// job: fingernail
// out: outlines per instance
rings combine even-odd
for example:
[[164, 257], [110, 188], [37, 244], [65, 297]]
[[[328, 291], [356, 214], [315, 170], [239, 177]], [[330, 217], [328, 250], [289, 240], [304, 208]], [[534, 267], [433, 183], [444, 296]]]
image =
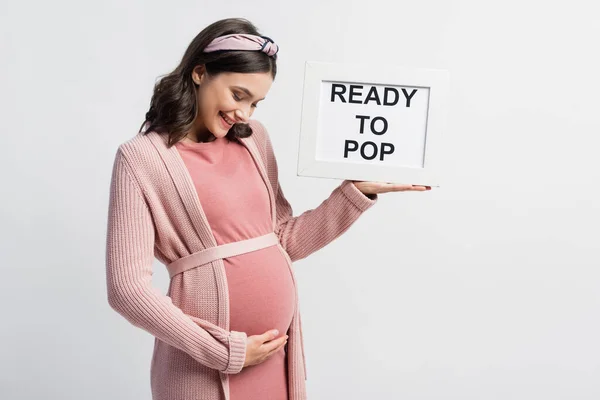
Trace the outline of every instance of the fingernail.
[[278, 330], [274, 330], [273, 333], [274, 335], [278, 335], [279, 331]]

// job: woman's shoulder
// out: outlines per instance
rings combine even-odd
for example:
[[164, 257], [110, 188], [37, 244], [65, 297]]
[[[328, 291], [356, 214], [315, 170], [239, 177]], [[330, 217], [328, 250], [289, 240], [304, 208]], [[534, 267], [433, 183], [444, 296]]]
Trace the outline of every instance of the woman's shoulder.
[[268, 135], [266, 128], [263, 123], [255, 119], [250, 119], [248, 123], [257, 139], [261, 140], [265, 140]]
[[140, 131], [132, 137], [120, 143], [117, 148], [116, 153], [116, 158], [121, 162], [123, 162], [129, 165], [131, 169], [138, 169], [144, 166], [148, 166], [160, 163], [160, 158], [156, 148], [157, 145], [166, 147], [166, 141], [157, 132], [146, 132]]
[[272, 150], [271, 140], [267, 129], [263, 123], [257, 120], [250, 120], [248, 123], [253, 131], [252, 136], [255, 142], [259, 148], [263, 149]]
[[[161, 151], [156, 151], [162, 149], [167, 151], [167, 137], [155, 131], [140, 131], [132, 137], [124, 141], [119, 144], [117, 152], [126, 159], [133, 161], [136, 160], [140, 161], [142, 160], [149, 161], [156, 158]], [[250, 119], [248, 124], [252, 130], [252, 135], [244, 140], [252, 140], [259, 149], [268, 151], [272, 149], [271, 142], [267, 129], [263, 123], [255, 119]]]
[[167, 142], [168, 138], [164, 135], [162, 135], [155, 131], [140, 131], [132, 137], [122, 142], [118, 146], [119, 150], [131, 156], [142, 156], [146, 154], [150, 154], [155, 153], [155, 146], [167, 147]]

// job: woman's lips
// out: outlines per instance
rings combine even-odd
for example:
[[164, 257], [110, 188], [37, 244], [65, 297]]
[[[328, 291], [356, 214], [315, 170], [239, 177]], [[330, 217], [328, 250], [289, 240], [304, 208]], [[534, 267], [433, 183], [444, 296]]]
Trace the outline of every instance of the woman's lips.
[[219, 112], [223, 125], [227, 128], [231, 128], [231, 127], [235, 122], [229, 119], [223, 112]]

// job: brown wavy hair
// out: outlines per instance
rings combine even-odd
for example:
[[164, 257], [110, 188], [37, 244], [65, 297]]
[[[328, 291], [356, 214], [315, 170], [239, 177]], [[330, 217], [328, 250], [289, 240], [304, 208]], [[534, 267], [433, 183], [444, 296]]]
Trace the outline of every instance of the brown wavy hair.
[[[270, 72], [274, 80], [277, 72], [276, 61], [276, 56], [268, 56], [265, 52], [255, 51], [219, 51], [208, 53], [203, 53], [204, 48], [214, 39], [221, 36], [231, 34], [245, 34], [260, 35], [256, 27], [248, 20], [241, 18], [232, 18], [217, 21], [203, 29], [192, 41], [185, 52], [179, 65], [170, 73], [161, 77], [155, 84], [150, 106], [139, 132], [144, 130], [144, 134], [153, 131], [168, 135], [168, 146], [170, 147], [184, 138], [192, 127], [198, 113], [198, 107], [195, 90], [195, 85], [192, 79], [192, 70], [199, 65], [205, 65], [206, 71], [210, 76], [225, 72], [248, 73]], [[250, 136], [252, 132], [248, 124], [236, 123], [230, 129], [226, 136], [230, 141]]]

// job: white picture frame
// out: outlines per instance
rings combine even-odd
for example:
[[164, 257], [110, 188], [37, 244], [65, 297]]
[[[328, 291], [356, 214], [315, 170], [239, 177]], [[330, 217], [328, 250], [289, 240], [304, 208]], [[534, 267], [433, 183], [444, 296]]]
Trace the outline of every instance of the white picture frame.
[[376, 64], [370, 65], [330, 63], [306, 61], [305, 69], [297, 175], [302, 176], [423, 185], [440, 187], [440, 141], [445, 122], [445, 106], [449, 75], [447, 70], [402, 67]]

